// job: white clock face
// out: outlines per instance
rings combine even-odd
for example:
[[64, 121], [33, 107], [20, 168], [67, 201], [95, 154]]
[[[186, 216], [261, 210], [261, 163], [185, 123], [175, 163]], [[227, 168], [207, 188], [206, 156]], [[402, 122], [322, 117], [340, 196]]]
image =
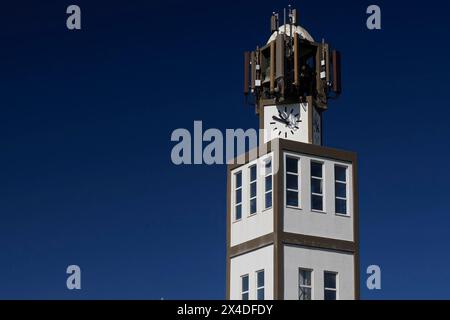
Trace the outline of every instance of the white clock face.
[[276, 138], [289, 139], [301, 141], [305, 131], [305, 123], [307, 106], [302, 104], [290, 104], [288, 105], [283, 105], [266, 107], [264, 115], [265, 121], [265, 127], [266, 131], [265, 138], [266, 141], [271, 140]]

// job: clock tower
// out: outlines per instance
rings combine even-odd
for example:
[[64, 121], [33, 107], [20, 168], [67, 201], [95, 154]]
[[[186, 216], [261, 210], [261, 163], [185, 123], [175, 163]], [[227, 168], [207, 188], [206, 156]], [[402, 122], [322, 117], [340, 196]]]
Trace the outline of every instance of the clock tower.
[[357, 159], [355, 153], [323, 146], [323, 115], [328, 108], [329, 101], [338, 98], [341, 93], [341, 74], [340, 53], [323, 40], [317, 43], [308, 32], [297, 23], [297, 10], [289, 8], [284, 14], [284, 21], [280, 26], [278, 13], [271, 16], [271, 33], [267, 43], [244, 55], [244, 94], [254, 107], [260, 123], [260, 142], [257, 150], [251, 150], [228, 165], [227, 176], [227, 299], [248, 300], [266, 299], [313, 300], [348, 300], [359, 299], [359, 243], [357, 175]]

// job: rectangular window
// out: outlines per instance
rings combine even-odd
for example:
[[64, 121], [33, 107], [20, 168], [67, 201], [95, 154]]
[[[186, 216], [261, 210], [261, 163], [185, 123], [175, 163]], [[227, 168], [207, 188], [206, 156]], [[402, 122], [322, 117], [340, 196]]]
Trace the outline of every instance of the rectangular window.
[[271, 208], [272, 206], [272, 161], [270, 157], [269, 159], [265, 161], [265, 209]]
[[262, 270], [256, 272], [256, 282], [257, 280], [256, 286], [257, 296], [257, 300], [264, 300], [264, 282], [265, 284], [264, 277], [264, 270]]
[[234, 175], [235, 179], [235, 221], [241, 220], [242, 216], [242, 172], [239, 172]]
[[299, 180], [300, 182], [299, 175], [299, 167], [298, 169], [299, 160], [298, 158], [290, 157], [286, 157], [286, 174], [285, 178], [286, 188], [286, 205], [293, 207], [300, 207], [300, 196], [299, 198], [300, 193]]
[[327, 300], [337, 300], [337, 273], [324, 271], [324, 299]]
[[257, 167], [258, 166], [254, 165], [249, 168], [250, 172], [250, 202], [249, 200], [250, 206], [250, 215], [252, 215], [256, 213], [257, 209]]
[[242, 300], [249, 300], [249, 278], [248, 273], [247, 275], [243, 275], [241, 278], [241, 296]]
[[348, 214], [347, 207], [347, 168], [342, 166], [335, 166], [335, 213], [347, 215]]
[[324, 211], [323, 204], [323, 163], [317, 162], [311, 162], [311, 209], [313, 210]]
[[312, 270], [304, 269], [299, 269], [299, 300], [311, 300], [312, 298]]

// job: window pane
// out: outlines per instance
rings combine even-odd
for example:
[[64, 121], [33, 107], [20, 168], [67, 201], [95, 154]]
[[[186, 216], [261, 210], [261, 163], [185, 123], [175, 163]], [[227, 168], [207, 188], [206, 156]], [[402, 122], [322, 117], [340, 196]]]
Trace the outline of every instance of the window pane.
[[237, 205], [235, 209], [236, 209], [235, 216], [235, 220], [240, 220], [242, 216], [241, 207], [241, 205]]
[[315, 162], [311, 162], [311, 176], [320, 177], [322, 177], [322, 164], [320, 163]]
[[289, 172], [294, 173], [298, 173], [298, 159], [294, 158], [292, 158], [288, 157], [287, 159], [286, 157], [286, 171]]
[[346, 198], [346, 184], [337, 182], [335, 184], [335, 196], [337, 197]]
[[262, 289], [258, 289], [257, 292], [257, 300], [264, 300], [264, 288], [260, 288]]
[[250, 179], [251, 181], [255, 181], [256, 179], [256, 172], [257, 174], [256, 166], [252, 166], [250, 169]]
[[254, 183], [251, 183], [250, 188], [250, 197], [252, 197], [252, 198], [256, 196], [256, 189], [257, 187], [256, 182], [252, 182]]
[[322, 186], [322, 181], [323, 180], [319, 179], [312, 178], [311, 181], [311, 192], [314, 193], [322, 194], [323, 193]]
[[264, 286], [264, 271], [259, 271], [261, 272], [257, 272], [257, 287], [261, 287]]
[[330, 290], [325, 290], [325, 292], [324, 299], [327, 300], [336, 300], [336, 291]]
[[307, 270], [300, 270], [299, 273], [299, 279], [300, 285], [304, 285], [311, 286], [311, 271]]
[[346, 182], [346, 171], [347, 171], [345, 167], [337, 166], [335, 166], [335, 180]]
[[256, 199], [257, 198], [253, 199], [250, 202], [250, 214], [252, 214], [256, 213], [257, 208], [257, 204]]
[[324, 274], [324, 278], [325, 288], [331, 288], [336, 289], [336, 275], [335, 273], [325, 272]]
[[267, 176], [265, 179], [265, 191], [273, 190], [272, 189], [272, 176], [270, 175], [271, 176]]
[[322, 196], [312, 195], [312, 206], [311, 204], [312, 209], [317, 210], [318, 210], [322, 211], [323, 209]]
[[298, 207], [298, 192], [294, 191], [287, 191], [286, 196], [286, 202], [288, 206], [291, 206]]
[[265, 164], [265, 173], [266, 175], [271, 173], [272, 171], [272, 169], [271, 160], [268, 160]]
[[240, 172], [236, 174], [236, 188], [238, 188], [242, 186], [242, 173]]
[[236, 190], [236, 203], [241, 203], [242, 201], [242, 190], [240, 189], [238, 190]]
[[288, 189], [291, 189], [298, 190], [298, 177], [297, 175], [287, 174], [286, 179], [286, 185]]
[[300, 286], [299, 293], [299, 300], [311, 300], [311, 288], [301, 287]]
[[242, 279], [242, 292], [248, 291], [249, 289], [249, 280], [248, 276], [244, 276], [240, 279]]
[[345, 214], [347, 214], [347, 209], [346, 202], [347, 202], [346, 200], [336, 199], [335, 203], [335, 207], [336, 213]]
[[272, 205], [272, 192], [269, 192], [265, 194], [265, 208], [270, 208]]
[[242, 296], [242, 300], [249, 300], [249, 296], [248, 291], [247, 293], [243, 293]]

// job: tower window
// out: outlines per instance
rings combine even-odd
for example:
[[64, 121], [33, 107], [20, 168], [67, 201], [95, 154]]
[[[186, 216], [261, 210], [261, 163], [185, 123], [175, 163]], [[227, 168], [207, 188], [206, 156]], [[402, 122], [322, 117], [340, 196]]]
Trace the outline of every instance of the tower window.
[[299, 179], [299, 169], [298, 167], [299, 163], [299, 159], [294, 157], [286, 157], [286, 174], [285, 179], [286, 187], [285, 185], [286, 195], [286, 205], [293, 207], [299, 207], [300, 205], [299, 194], [300, 196]]
[[270, 157], [269, 159], [265, 161], [265, 209], [271, 208], [272, 206], [272, 161]]
[[304, 269], [299, 268], [299, 300], [311, 300], [312, 298], [312, 270]]
[[241, 296], [242, 300], [249, 300], [249, 278], [248, 273], [247, 275], [243, 275], [241, 278]]
[[256, 282], [257, 292], [257, 300], [264, 300], [264, 289], [265, 285], [264, 276], [264, 270], [261, 270], [256, 272], [256, 278], [257, 284]]
[[311, 162], [311, 209], [313, 210], [324, 211], [323, 204], [323, 163], [317, 162]]
[[341, 214], [348, 215], [347, 204], [347, 168], [342, 166], [335, 166], [335, 211], [337, 214]]
[[235, 219], [236, 221], [241, 219], [242, 217], [242, 172], [239, 172], [234, 175], [235, 179]]
[[250, 215], [255, 214], [257, 210], [257, 167], [258, 166], [254, 165], [250, 167]]
[[337, 300], [337, 273], [324, 271], [324, 300]]

